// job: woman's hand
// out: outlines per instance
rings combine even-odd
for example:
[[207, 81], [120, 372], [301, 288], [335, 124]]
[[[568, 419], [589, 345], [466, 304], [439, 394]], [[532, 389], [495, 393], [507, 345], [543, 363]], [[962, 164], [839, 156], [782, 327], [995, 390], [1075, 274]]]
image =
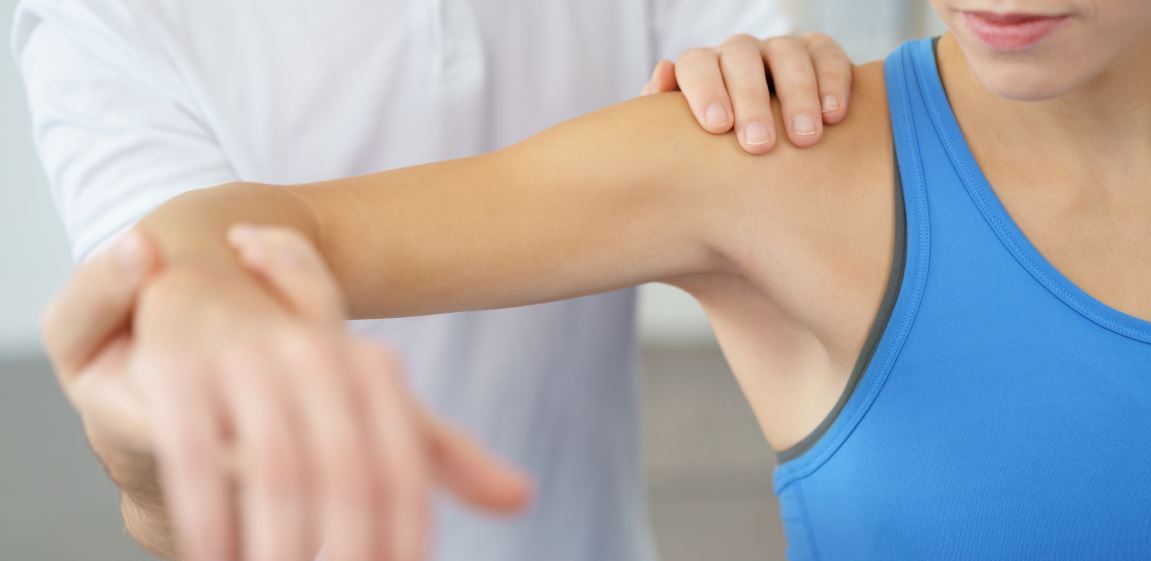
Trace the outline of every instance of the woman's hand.
[[679, 57], [677, 64], [661, 60], [643, 91], [643, 95], [682, 90], [700, 124], [710, 133], [723, 134], [734, 129], [744, 150], [753, 154], [765, 154], [777, 143], [776, 125], [771, 109], [770, 80], [780, 101], [788, 138], [796, 147], [808, 147], [820, 142], [824, 125], [835, 125], [846, 116], [852, 82], [852, 63], [838, 43], [827, 35], [810, 33], [800, 37], [777, 37], [761, 40], [743, 34], [730, 37], [721, 47], [691, 49]]
[[244, 260], [266, 284], [265, 292], [196, 271], [164, 270], [147, 240], [133, 233], [112, 250], [83, 265], [46, 315], [43, 334], [65, 393], [82, 416], [91, 444], [124, 494], [125, 520], [141, 544], [163, 555], [196, 561], [311, 561], [321, 539], [330, 558], [350, 561], [422, 559], [429, 487], [440, 482], [465, 502], [494, 512], [510, 512], [522, 506], [531, 495], [524, 477], [424, 411], [407, 393], [398, 367], [388, 353], [344, 334], [339, 294], [319, 257], [301, 240], [282, 231], [242, 230], [232, 238]]

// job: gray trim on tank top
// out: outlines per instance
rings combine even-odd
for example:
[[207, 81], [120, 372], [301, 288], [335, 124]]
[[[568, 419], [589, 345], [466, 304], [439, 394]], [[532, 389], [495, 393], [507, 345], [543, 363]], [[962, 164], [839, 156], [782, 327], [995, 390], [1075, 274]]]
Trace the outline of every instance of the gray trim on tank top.
[[846, 386], [834, 407], [814, 431], [792, 447], [778, 453], [778, 463], [784, 463], [798, 457], [812, 448], [832, 426], [847, 403], [871, 362], [892, 315], [904, 275], [906, 252], [906, 220], [903, 187], [897, 154], [894, 167], [895, 175], [895, 209], [896, 221], [894, 251], [891, 271], [880, 308]]

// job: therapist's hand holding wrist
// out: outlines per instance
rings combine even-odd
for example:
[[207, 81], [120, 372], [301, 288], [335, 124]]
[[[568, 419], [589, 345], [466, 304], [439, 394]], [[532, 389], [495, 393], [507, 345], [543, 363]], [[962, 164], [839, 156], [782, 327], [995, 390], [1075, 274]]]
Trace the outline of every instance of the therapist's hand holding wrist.
[[[752, 154], [766, 154], [778, 143], [777, 129], [781, 125], [791, 143], [798, 147], [809, 147], [821, 141], [824, 126], [837, 124], [846, 117], [852, 82], [852, 63], [835, 39], [822, 34], [810, 33], [800, 37], [777, 37], [761, 40], [744, 34], [732, 36], [721, 47], [692, 49], [681, 55], [677, 62], [661, 61], [643, 90], [644, 95], [682, 90], [701, 126], [712, 134], [724, 134], [734, 129], [743, 149]], [[774, 84], [774, 92], [779, 101], [784, 122], [776, 123], [771, 107], [771, 90], [769, 82]]]
[[128, 530], [142, 546], [164, 557], [189, 561], [311, 561], [321, 539], [332, 557], [352, 561], [418, 561], [424, 557], [429, 487], [439, 482], [468, 504], [494, 512], [516, 511], [531, 494], [522, 476], [422, 409], [403, 386], [401, 373], [388, 353], [345, 335], [340, 294], [318, 255], [298, 247], [304, 240], [262, 229], [253, 242], [243, 246], [240, 259], [267, 290], [191, 272], [166, 270], [149, 240], [135, 233], [81, 266], [44, 317], [44, 339], [66, 395], [81, 416], [89, 441], [122, 493], [122, 509]]

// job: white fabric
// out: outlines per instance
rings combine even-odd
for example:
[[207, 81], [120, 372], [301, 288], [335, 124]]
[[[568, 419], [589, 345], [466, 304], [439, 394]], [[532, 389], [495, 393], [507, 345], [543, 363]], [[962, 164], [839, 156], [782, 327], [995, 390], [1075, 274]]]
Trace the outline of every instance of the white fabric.
[[[686, 47], [717, 44], [732, 33], [781, 34], [790, 28], [772, 0], [28, 0], [19, 7], [12, 39], [28, 88], [38, 146], [78, 259], [86, 256], [158, 205], [181, 192], [236, 180], [281, 183], [314, 181], [475, 154], [505, 146], [555, 123], [636, 95], [658, 58], [673, 58]], [[487, 520], [446, 501], [439, 508], [439, 561], [630, 561], [652, 559], [640, 465], [633, 332], [634, 295], [624, 292], [529, 308], [356, 324], [356, 330], [389, 342], [405, 356], [414, 389], [437, 410], [455, 420], [539, 479], [540, 498], [528, 515], [514, 520]]]

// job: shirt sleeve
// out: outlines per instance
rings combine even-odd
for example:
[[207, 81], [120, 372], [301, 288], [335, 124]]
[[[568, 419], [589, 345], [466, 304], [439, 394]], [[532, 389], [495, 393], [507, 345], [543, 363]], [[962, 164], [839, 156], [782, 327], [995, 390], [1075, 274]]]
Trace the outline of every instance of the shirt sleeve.
[[149, 44], [149, 25], [129, 9], [112, 10], [113, 2], [84, 2], [52, 0], [25, 0], [16, 11], [12, 38], [14, 55], [23, 77], [32, 117], [34, 137], [58, 211], [61, 214], [77, 260], [83, 259], [166, 201], [186, 191], [236, 181], [236, 176], [175, 68], [164, 63], [155, 44]]
[[794, 31], [793, 24], [777, 0], [654, 0], [654, 33], [657, 55], [663, 59], [675, 60], [682, 53], [690, 48], [716, 46], [735, 33], [747, 33], [760, 38], [788, 34]]

